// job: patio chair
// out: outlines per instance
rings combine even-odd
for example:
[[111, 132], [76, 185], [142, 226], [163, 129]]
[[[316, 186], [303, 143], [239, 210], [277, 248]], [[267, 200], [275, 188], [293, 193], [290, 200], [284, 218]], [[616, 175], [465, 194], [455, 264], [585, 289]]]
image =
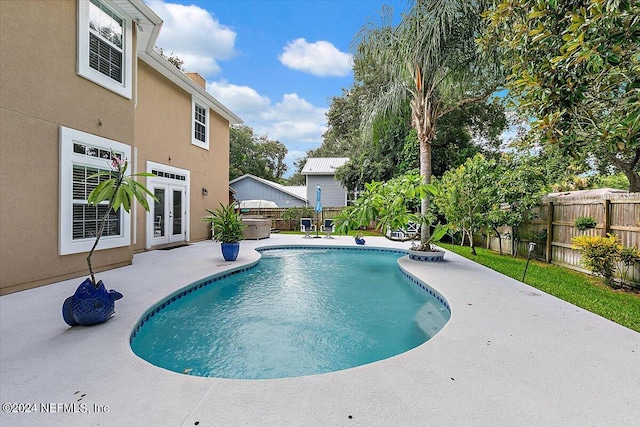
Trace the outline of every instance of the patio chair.
[[330, 235], [335, 231], [335, 227], [333, 219], [325, 219], [324, 222], [322, 231], [326, 234], [325, 238], [333, 239], [334, 238]]
[[412, 222], [409, 222], [407, 226], [406, 231], [405, 233], [407, 238], [413, 239], [417, 237], [415, 236], [419, 236], [420, 230], [420, 225]]
[[311, 238], [310, 233], [316, 231], [316, 227], [313, 223], [312, 219], [310, 218], [301, 218], [300, 221], [300, 230], [305, 233], [304, 239], [305, 238]]

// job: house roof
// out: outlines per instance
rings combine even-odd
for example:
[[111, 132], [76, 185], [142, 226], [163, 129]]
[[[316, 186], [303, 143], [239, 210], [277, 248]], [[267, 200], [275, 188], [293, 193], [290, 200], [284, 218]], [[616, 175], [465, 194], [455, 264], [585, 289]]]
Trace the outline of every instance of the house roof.
[[301, 172], [302, 175], [334, 175], [336, 169], [349, 161], [349, 158], [343, 157], [322, 157], [320, 158], [308, 158]]
[[619, 189], [609, 188], [601, 188], [597, 189], [593, 189], [572, 191], [549, 193], [547, 197], [586, 197], [601, 196], [606, 194], [623, 193], [628, 193], [628, 191]]
[[287, 189], [288, 192], [292, 194], [296, 194], [301, 200], [307, 201], [307, 197], [306, 186], [283, 186], [283, 188]]
[[246, 174], [229, 182], [230, 186], [235, 183], [247, 179], [251, 179], [260, 182], [265, 185], [269, 186], [294, 197], [304, 202], [307, 202], [306, 191], [306, 186], [284, 186], [280, 184], [255, 176], [251, 174]]
[[137, 27], [137, 48], [138, 52], [150, 50], [154, 47], [163, 22], [161, 18], [148, 6], [141, 0], [113, 0], [114, 4], [131, 17]]
[[138, 29], [137, 34], [138, 57], [186, 92], [197, 97], [211, 109], [229, 121], [230, 124], [240, 124], [244, 121], [236, 115], [219, 101], [193, 81], [165, 58], [161, 56], [159, 49], [155, 45], [163, 23], [160, 17], [141, 0], [113, 0], [121, 9], [132, 17]]

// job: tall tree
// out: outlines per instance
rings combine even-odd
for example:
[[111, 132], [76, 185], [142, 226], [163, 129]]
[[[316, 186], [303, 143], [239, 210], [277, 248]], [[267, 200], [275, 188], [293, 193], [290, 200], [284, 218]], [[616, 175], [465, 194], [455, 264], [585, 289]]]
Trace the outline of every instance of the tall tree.
[[[432, 144], [436, 136], [436, 125], [439, 119], [455, 109], [486, 99], [496, 88], [502, 79], [492, 55], [480, 55], [474, 40], [481, 31], [481, 15], [485, 8], [485, 1], [445, 0], [436, 1], [416, 0], [415, 4], [402, 19], [398, 26], [394, 26], [388, 13], [379, 25], [370, 25], [364, 28], [359, 35], [355, 52], [355, 59], [370, 59], [385, 79], [375, 97], [364, 99], [365, 127], [369, 129], [377, 116], [396, 113], [409, 98], [411, 110], [411, 125], [416, 130], [420, 148], [420, 173], [425, 183], [431, 183]], [[422, 200], [421, 211], [424, 216], [428, 213], [430, 200], [428, 196]], [[429, 230], [423, 226], [420, 243], [427, 243]]]
[[287, 153], [287, 148], [281, 142], [274, 140], [269, 140], [267, 136], [256, 136], [252, 128], [245, 125], [230, 127], [230, 156], [229, 179], [232, 180], [246, 174], [251, 174], [275, 182], [280, 182], [287, 168], [284, 160]]
[[640, 2], [624, 0], [578, 0], [574, 1], [500, 0], [486, 15], [487, 31], [483, 39], [484, 45], [496, 45], [503, 51], [505, 64], [510, 72], [506, 82], [510, 95], [516, 99], [518, 107], [528, 116], [536, 119], [532, 124], [533, 129], [545, 143], [558, 145], [564, 153], [579, 156], [589, 155], [600, 171], [612, 166], [626, 175], [630, 183], [630, 191], [640, 192]]
[[[350, 155], [351, 161], [337, 171], [336, 178], [351, 191], [359, 185], [361, 191], [363, 183], [374, 181], [386, 181], [397, 176], [419, 170], [419, 145], [416, 131], [410, 127], [410, 112], [408, 104], [402, 114], [376, 120], [373, 131], [368, 140], [360, 138], [361, 147], [356, 156]], [[488, 102], [481, 102], [451, 111], [438, 121], [435, 138], [432, 144], [432, 176], [439, 177], [448, 170], [457, 167], [476, 154], [481, 152], [490, 155], [501, 145], [502, 141], [500, 137], [507, 125], [504, 106], [500, 100], [495, 99]]]

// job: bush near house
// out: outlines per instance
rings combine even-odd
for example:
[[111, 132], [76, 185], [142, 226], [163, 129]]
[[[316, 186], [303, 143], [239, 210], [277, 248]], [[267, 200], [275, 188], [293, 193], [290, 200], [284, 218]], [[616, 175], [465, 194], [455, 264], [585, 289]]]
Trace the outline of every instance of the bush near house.
[[288, 226], [287, 230], [299, 230], [299, 223], [301, 218], [313, 218], [315, 213], [312, 207], [292, 207], [284, 210], [281, 215], [282, 219], [286, 221]]

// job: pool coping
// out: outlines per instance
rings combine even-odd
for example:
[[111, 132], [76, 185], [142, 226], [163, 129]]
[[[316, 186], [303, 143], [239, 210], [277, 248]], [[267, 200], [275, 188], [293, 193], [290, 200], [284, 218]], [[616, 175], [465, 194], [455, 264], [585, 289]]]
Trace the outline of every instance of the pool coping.
[[[451, 306], [451, 318], [441, 331], [423, 345], [398, 356], [347, 370], [311, 376], [273, 380], [226, 380], [178, 374], [157, 368], [136, 357], [128, 344], [131, 331], [144, 312], [166, 296], [203, 277], [258, 261], [258, 248], [276, 245], [300, 244], [301, 235], [273, 235], [270, 239], [243, 242], [237, 263], [223, 262], [218, 246], [206, 241], [170, 251], [153, 251], [135, 255], [133, 265], [98, 274], [108, 287], [121, 291], [125, 297], [116, 303], [117, 314], [102, 326], [69, 328], [61, 319], [61, 304], [80, 282], [76, 279], [0, 297], [0, 399], [4, 403], [58, 403], [76, 410], [87, 404], [88, 414], [61, 410], [55, 413], [0, 413], [0, 425], [184, 425], [397, 425], [447, 424], [451, 425], [633, 425], [640, 417], [636, 399], [640, 392], [640, 334], [465, 259], [447, 250], [444, 262], [422, 263], [399, 258], [400, 268], [431, 285]], [[367, 239], [367, 246], [403, 249], [408, 245], [373, 237]], [[304, 245], [355, 246], [352, 239], [339, 236], [333, 241], [308, 242]], [[109, 412], [93, 410], [109, 406]]]

